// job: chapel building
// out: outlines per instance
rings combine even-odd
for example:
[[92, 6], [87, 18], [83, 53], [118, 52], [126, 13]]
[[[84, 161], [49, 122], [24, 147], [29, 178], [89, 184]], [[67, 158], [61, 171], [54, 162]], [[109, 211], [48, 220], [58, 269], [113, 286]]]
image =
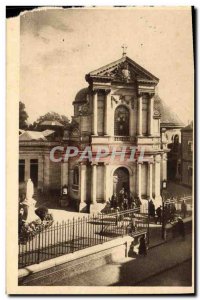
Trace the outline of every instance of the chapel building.
[[[156, 207], [162, 204], [160, 190], [162, 180], [167, 179], [167, 155], [168, 151], [167, 144], [162, 139], [160, 124], [162, 116], [159, 107], [154, 100], [159, 79], [132, 60], [124, 53], [122, 58], [87, 74], [85, 78], [89, 86], [80, 90], [73, 101], [74, 113], [70, 126], [64, 130], [63, 139], [53, 139], [53, 128], [47, 129], [40, 133], [24, 132], [20, 135], [20, 179], [22, 184], [31, 176], [36, 188], [43, 193], [50, 193], [54, 191], [61, 192], [63, 185], [67, 186], [70, 200], [79, 203], [79, 210], [83, 211], [90, 205], [90, 211], [100, 211], [114, 193], [118, 193], [123, 188], [134, 197], [139, 197], [143, 205], [147, 204], [147, 199], [152, 199]], [[59, 145], [64, 147], [73, 146], [79, 147], [79, 155], [58, 163], [49, 160], [51, 148]], [[92, 157], [96, 155], [99, 147], [111, 149], [109, 153], [97, 161], [89, 158], [80, 161], [80, 156], [88, 146], [92, 151]], [[124, 153], [124, 159], [119, 159], [120, 155], [111, 160], [113, 148], [119, 153]], [[137, 148], [139, 154], [134, 156], [134, 160], [129, 159], [132, 147]], [[144, 158], [139, 158], [142, 150]]]
[[97, 162], [92, 162], [86, 161], [81, 163], [76, 159], [72, 159], [62, 164], [63, 174], [68, 173], [68, 181], [65, 182], [69, 188], [69, 193], [72, 198], [79, 198], [80, 202], [80, 207], [84, 208], [86, 202], [89, 200], [93, 207], [97, 206], [108, 201], [115, 192], [118, 193], [123, 188], [135, 197], [139, 197], [143, 203], [152, 198], [156, 207], [161, 204], [160, 183], [162, 179], [167, 179], [166, 156], [167, 149], [162, 149], [161, 145], [160, 124], [161, 115], [154, 105], [154, 98], [155, 92], [159, 79], [125, 55], [120, 59], [107, 65], [89, 73], [85, 77], [89, 87], [83, 89], [78, 92], [73, 103], [74, 107], [74, 115], [72, 121], [72, 128], [70, 138], [71, 145], [79, 145], [80, 149], [84, 150], [86, 146], [90, 146], [94, 155], [98, 150], [98, 146], [113, 148], [120, 152], [126, 148], [126, 155], [131, 147], [135, 147], [138, 149], [144, 149], [144, 157], [142, 161], [138, 157], [133, 161], [115, 159], [111, 161], [109, 155]]

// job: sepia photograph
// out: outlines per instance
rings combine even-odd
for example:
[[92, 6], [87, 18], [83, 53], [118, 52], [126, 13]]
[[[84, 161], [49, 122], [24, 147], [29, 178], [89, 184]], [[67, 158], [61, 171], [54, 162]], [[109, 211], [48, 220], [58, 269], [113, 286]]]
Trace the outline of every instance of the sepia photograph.
[[[189, 6], [137, 7], [39, 7], [31, 8], [27, 6], [16, 16], [6, 18], [7, 31], [7, 162], [7, 203], [7, 294], [14, 294], [159, 294], [195, 294], [195, 241], [194, 132], [195, 128], [194, 111], [195, 106], [194, 91], [194, 8]], [[5, 9], [8, 14], [13, 10], [9, 6]]]

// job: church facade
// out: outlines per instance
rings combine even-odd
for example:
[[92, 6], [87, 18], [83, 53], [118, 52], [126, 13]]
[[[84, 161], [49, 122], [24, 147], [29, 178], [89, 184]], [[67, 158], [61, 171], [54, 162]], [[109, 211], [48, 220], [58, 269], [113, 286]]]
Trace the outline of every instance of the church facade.
[[68, 179], [63, 177], [62, 183], [66, 184], [69, 188], [70, 197], [75, 198], [79, 198], [81, 208], [83, 208], [88, 200], [94, 207], [109, 200], [114, 192], [118, 193], [122, 187], [133, 195], [139, 197], [143, 202], [150, 198], [154, 200], [156, 206], [161, 205], [160, 186], [160, 181], [167, 178], [166, 169], [166, 152], [161, 145], [160, 126], [160, 115], [154, 106], [154, 101], [155, 89], [159, 81], [156, 77], [141, 67], [129, 58], [124, 55], [122, 58], [112, 63], [87, 74], [85, 78], [88, 83], [88, 88], [82, 89], [77, 95], [73, 103], [74, 107], [74, 113], [70, 138], [70, 143], [79, 147], [80, 151], [84, 151], [85, 147], [90, 146], [94, 156], [98, 150], [98, 147], [105, 147], [113, 148], [120, 153], [124, 151], [126, 155], [131, 147], [144, 150], [144, 155], [142, 160], [136, 158], [132, 161], [115, 159], [111, 161], [109, 155], [97, 162], [86, 161], [82, 162], [73, 158], [67, 162], [62, 162], [62, 173], [64, 177], [68, 171]]
[[[64, 138], [61, 143], [63, 147], [77, 147], [80, 154], [65, 161], [54, 163], [48, 161], [49, 153], [52, 142], [40, 141], [40, 144], [46, 144], [44, 157], [42, 147], [38, 150], [43, 160], [39, 179], [40, 187], [44, 190], [44, 182], [46, 189], [50, 188], [50, 182], [54, 179], [51, 168], [56, 175], [56, 187], [61, 190], [62, 186], [67, 185], [70, 200], [80, 202], [79, 208], [81, 212], [90, 202], [90, 211], [100, 210], [114, 193], [118, 193], [123, 188], [134, 197], [139, 197], [144, 204], [149, 199], [153, 199], [156, 207], [161, 204], [160, 185], [162, 180], [167, 178], [167, 145], [162, 143], [160, 127], [161, 115], [154, 102], [154, 98], [159, 79], [132, 60], [124, 54], [122, 58], [114, 62], [89, 73], [84, 76], [89, 86], [78, 92], [73, 102], [74, 112], [70, 126], [64, 133]], [[85, 159], [80, 161], [80, 156], [88, 146], [91, 150], [93, 157], [97, 154], [100, 148], [115, 149], [117, 156], [111, 160], [112, 150], [98, 160]], [[135, 155], [134, 159], [130, 159], [130, 149], [136, 149], [142, 155]], [[28, 145], [26, 141], [27, 148], [23, 148], [23, 155], [27, 154]]]

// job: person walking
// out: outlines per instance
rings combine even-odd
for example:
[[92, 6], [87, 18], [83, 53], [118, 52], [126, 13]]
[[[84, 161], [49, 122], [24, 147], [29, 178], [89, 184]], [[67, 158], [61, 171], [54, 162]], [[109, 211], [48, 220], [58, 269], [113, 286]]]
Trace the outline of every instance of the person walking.
[[170, 222], [173, 222], [175, 220], [176, 208], [175, 203], [172, 203], [170, 207]]
[[145, 238], [145, 235], [144, 235], [140, 238], [139, 251], [139, 255], [141, 255], [146, 256], [147, 254], [147, 250]]
[[125, 193], [123, 205], [123, 209], [126, 210], [128, 209], [128, 197], [127, 193]]
[[118, 203], [117, 199], [117, 195], [118, 194], [114, 193], [111, 198], [111, 208], [115, 208], [116, 209], [118, 205], [118, 204], [117, 201]]
[[181, 236], [184, 241], [185, 239], [185, 226], [182, 218], [180, 217], [178, 217], [178, 220], [177, 227], [179, 235]]
[[160, 224], [162, 223], [162, 206], [159, 206], [156, 210], [157, 217], [155, 221], [156, 225], [157, 224], [159, 220]]
[[148, 208], [149, 212], [149, 216], [155, 218], [155, 206], [152, 200], [150, 200], [149, 203]]
[[185, 218], [187, 213], [187, 206], [185, 202], [185, 200], [183, 200], [181, 206], [181, 214], [183, 218]]

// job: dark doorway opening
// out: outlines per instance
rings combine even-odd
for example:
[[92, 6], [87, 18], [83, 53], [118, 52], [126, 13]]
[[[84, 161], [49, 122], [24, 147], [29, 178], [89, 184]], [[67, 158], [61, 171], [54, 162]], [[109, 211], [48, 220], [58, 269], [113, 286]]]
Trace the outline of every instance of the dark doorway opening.
[[119, 194], [119, 193], [123, 187], [124, 188], [125, 192], [129, 193], [130, 191], [129, 175], [129, 171], [124, 167], [120, 167], [114, 171], [113, 178], [113, 193]]
[[25, 160], [24, 159], [20, 159], [19, 162], [19, 181], [20, 183], [25, 181]]
[[34, 187], [37, 187], [38, 183], [38, 159], [31, 159], [30, 162], [30, 177], [34, 185]]

